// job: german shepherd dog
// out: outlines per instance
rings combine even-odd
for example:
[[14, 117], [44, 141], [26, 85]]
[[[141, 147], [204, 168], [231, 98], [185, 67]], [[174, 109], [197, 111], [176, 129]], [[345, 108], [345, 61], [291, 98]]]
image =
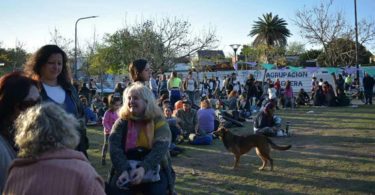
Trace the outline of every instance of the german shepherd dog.
[[256, 147], [256, 154], [259, 156], [263, 163], [259, 170], [264, 170], [266, 165], [269, 160], [272, 172], [273, 168], [273, 160], [270, 156], [270, 145], [273, 149], [282, 150], [287, 150], [291, 148], [291, 145], [285, 146], [277, 146], [272, 140], [267, 137], [263, 135], [258, 134], [254, 134], [242, 136], [236, 135], [224, 127], [219, 127], [219, 129], [213, 133], [221, 139], [226, 149], [234, 154], [235, 158], [234, 168], [239, 168], [239, 162], [241, 155], [242, 155], [250, 151], [254, 147]]

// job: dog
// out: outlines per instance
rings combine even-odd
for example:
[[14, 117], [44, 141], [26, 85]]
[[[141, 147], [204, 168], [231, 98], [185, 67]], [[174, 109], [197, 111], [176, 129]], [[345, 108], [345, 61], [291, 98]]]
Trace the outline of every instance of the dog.
[[254, 147], [256, 147], [256, 154], [259, 156], [263, 163], [259, 170], [264, 170], [268, 162], [270, 163], [271, 171], [273, 170], [273, 160], [270, 156], [270, 145], [273, 149], [280, 150], [287, 150], [291, 148], [291, 145], [283, 146], [279, 146], [272, 142], [272, 140], [265, 136], [260, 134], [254, 134], [242, 136], [236, 135], [224, 127], [219, 127], [213, 134], [221, 139], [226, 149], [234, 154], [235, 158], [234, 169], [239, 168], [239, 163], [240, 157], [244, 154], [248, 152]]

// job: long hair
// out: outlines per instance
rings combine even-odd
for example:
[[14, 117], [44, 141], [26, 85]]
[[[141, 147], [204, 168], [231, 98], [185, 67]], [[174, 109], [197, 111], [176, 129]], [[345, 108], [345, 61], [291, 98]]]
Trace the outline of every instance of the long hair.
[[62, 86], [65, 89], [69, 87], [72, 83], [72, 79], [70, 74], [70, 70], [68, 66], [67, 65], [67, 61], [68, 59], [66, 54], [61, 48], [56, 45], [45, 45], [35, 52], [25, 65], [25, 72], [33, 78], [40, 81], [41, 79], [41, 74], [42, 68], [47, 62], [50, 56], [54, 54], [61, 54], [63, 59], [62, 70], [57, 79], [58, 84]]
[[59, 106], [53, 103], [45, 103], [30, 108], [21, 114], [17, 119], [15, 123], [16, 131], [15, 141], [20, 150], [18, 155], [21, 157], [36, 157], [48, 151], [61, 148], [68, 148], [73, 149], [79, 144], [79, 135], [76, 129], [79, 125], [79, 123], [73, 115], [67, 113]]
[[15, 114], [16, 110], [16, 106], [22, 102], [27, 96], [31, 87], [33, 86], [38, 87], [37, 82], [27, 77], [21, 72], [12, 72], [14, 73], [9, 73], [5, 75], [0, 78], [0, 133], [9, 139], [9, 134], [8, 129], [12, 124], [13, 122], [11, 118]]
[[135, 82], [130, 86], [125, 89], [123, 96], [123, 104], [119, 111], [119, 117], [126, 120], [132, 119], [132, 115], [129, 110], [129, 101], [128, 96], [129, 98], [130, 93], [134, 93], [138, 96], [145, 102], [146, 106], [145, 112], [143, 117], [142, 118], [142, 119], [147, 120], [151, 120], [157, 117], [163, 117], [163, 113], [161, 109], [157, 104], [153, 94], [149, 88], [148, 88], [140, 82]]
[[288, 81], [287, 79], [285, 88], [288, 89], [291, 87], [291, 84], [289, 80]]
[[142, 71], [144, 70], [148, 62], [144, 59], [136, 59], [138, 60], [134, 60], [129, 66], [129, 69], [130, 75], [132, 79], [134, 82], [141, 81], [143, 82], [144, 81], [142, 77], [141, 76]]
[[108, 107], [108, 110], [113, 111], [114, 111], [114, 106], [116, 103], [117, 102], [121, 101], [121, 98], [117, 96], [113, 95], [115, 94], [110, 94], [108, 97], [108, 105], [107, 103]]

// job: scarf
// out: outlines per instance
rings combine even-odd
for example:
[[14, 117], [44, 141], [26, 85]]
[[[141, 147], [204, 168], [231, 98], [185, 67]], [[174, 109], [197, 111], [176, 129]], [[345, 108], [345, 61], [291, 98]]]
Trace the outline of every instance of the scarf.
[[125, 136], [125, 151], [127, 151], [130, 149], [138, 147], [143, 147], [149, 149], [151, 149], [154, 142], [159, 139], [163, 140], [165, 139], [160, 139], [159, 136], [155, 137], [155, 132], [160, 129], [161, 129], [161, 127], [166, 125], [166, 122], [163, 120], [157, 122], [153, 120], [128, 120], [128, 125], [127, 136]]

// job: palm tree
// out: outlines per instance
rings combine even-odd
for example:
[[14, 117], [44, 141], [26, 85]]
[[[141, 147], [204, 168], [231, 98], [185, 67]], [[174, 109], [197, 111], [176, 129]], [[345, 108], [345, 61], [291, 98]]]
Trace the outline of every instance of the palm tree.
[[256, 36], [256, 37], [253, 43], [254, 46], [257, 46], [261, 44], [265, 44], [269, 47], [277, 46], [282, 47], [286, 46], [287, 42], [287, 38], [291, 35], [290, 31], [286, 28], [287, 24], [285, 20], [281, 18], [280, 19], [277, 15], [273, 17], [272, 13], [266, 13], [268, 14], [263, 14], [263, 18], [258, 17], [258, 21], [256, 21], [251, 30], [249, 36]]

